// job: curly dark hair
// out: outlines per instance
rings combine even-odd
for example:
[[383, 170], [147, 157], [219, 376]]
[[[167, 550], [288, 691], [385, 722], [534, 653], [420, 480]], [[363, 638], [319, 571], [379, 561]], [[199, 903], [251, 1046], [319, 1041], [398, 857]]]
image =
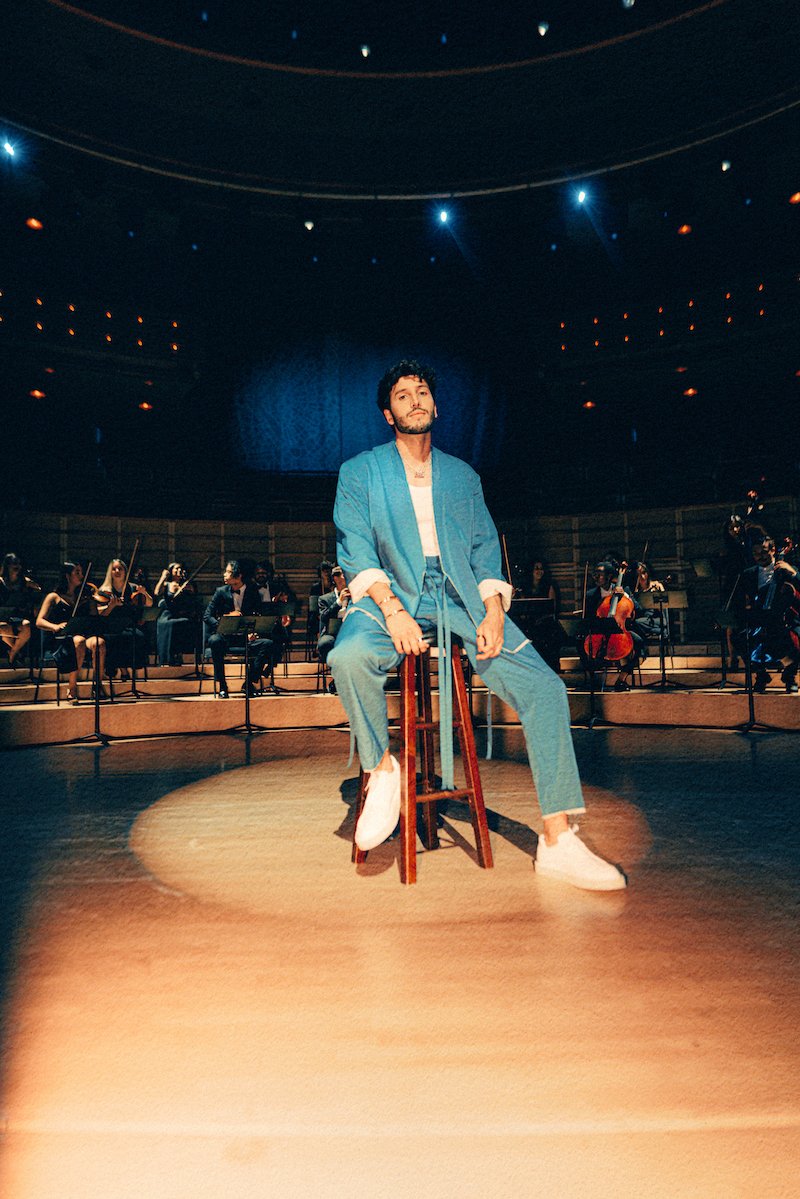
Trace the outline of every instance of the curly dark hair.
[[389, 408], [391, 390], [400, 378], [407, 377], [415, 377], [426, 382], [434, 399], [436, 391], [436, 374], [433, 368], [414, 359], [405, 359], [398, 362], [388, 369], [378, 383], [377, 394], [377, 405], [382, 412]]

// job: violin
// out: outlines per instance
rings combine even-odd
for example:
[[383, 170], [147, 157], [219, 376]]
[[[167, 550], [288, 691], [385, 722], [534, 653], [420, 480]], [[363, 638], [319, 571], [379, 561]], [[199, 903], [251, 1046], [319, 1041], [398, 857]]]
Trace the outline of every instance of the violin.
[[616, 582], [611, 594], [603, 597], [595, 612], [596, 619], [612, 619], [619, 628], [620, 633], [595, 633], [587, 635], [584, 642], [584, 652], [589, 659], [595, 661], [603, 660], [617, 662], [621, 661], [630, 656], [634, 649], [633, 638], [626, 626], [626, 621], [634, 614], [634, 603], [627, 594], [617, 594], [617, 589], [622, 587], [622, 580], [628, 567], [624, 561], [620, 566]]

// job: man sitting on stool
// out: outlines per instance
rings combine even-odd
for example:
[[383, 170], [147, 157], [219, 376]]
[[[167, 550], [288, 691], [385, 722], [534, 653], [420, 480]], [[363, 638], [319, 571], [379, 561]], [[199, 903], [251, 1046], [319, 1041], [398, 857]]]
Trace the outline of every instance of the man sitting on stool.
[[[330, 623], [332, 619], [342, 620], [351, 597], [341, 567], [335, 566], [332, 571], [333, 590], [321, 596], [319, 600], [319, 634], [317, 644], [318, 657], [323, 664], [327, 662], [328, 655], [335, 642], [335, 634], [330, 631]], [[330, 693], [336, 694], [336, 684], [331, 680], [328, 686]]]
[[[592, 852], [578, 837], [568, 815], [585, 810], [570, 731], [569, 708], [565, 686], [506, 615], [513, 589], [502, 579], [500, 542], [484, 501], [479, 478], [468, 464], [432, 447], [430, 434], [438, 412], [434, 402], [436, 379], [432, 368], [406, 360], [389, 369], [378, 384], [378, 405], [395, 438], [342, 464], [334, 509], [339, 559], [353, 596], [329, 660], [368, 781], [366, 799], [354, 832], [358, 849], [370, 850], [390, 836], [400, 816], [401, 769], [390, 752], [385, 680], [406, 654], [426, 653], [434, 630], [441, 653], [450, 654], [450, 633], [458, 635], [471, 662], [489, 688], [518, 711], [530, 756], [545, 831], [539, 836], [535, 870], [540, 874], [592, 890], [617, 890], [626, 887], [625, 875]], [[453, 788], [452, 729], [447, 718], [452, 697], [444, 670], [440, 679], [441, 770], [444, 790]]]
[[[261, 613], [261, 598], [254, 582], [245, 580], [243, 567], [237, 559], [227, 562], [224, 573], [224, 585], [216, 589], [205, 611], [203, 619], [206, 631], [206, 648], [210, 653], [213, 662], [218, 698], [228, 699], [224, 659], [229, 646], [228, 639], [216, 631], [222, 616], [255, 616]], [[249, 633], [249, 675], [242, 688], [243, 692], [248, 686], [252, 695], [265, 667], [276, 647], [273, 641]]]

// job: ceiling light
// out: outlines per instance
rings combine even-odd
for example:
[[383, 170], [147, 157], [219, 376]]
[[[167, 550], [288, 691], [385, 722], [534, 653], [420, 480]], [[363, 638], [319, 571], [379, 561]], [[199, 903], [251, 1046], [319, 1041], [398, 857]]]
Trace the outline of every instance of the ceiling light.
[[723, 172], [728, 172], [731, 168], [731, 162], [728, 160], [723, 160], [721, 164], [721, 168]]
[[439, 213], [439, 217], [440, 223], [444, 224], [448, 222], [449, 217], [448, 210], [442, 209]]
[[547, 33], [549, 29], [549, 22], [545, 21], [541, 21], [537, 26], [540, 36], [544, 37]]
[[304, 225], [305, 229], [309, 231], [313, 230], [314, 226], [314, 222], [311, 220], [305, 220]]
[[677, 231], [679, 235], [689, 235], [692, 231], [692, 227], [689, 223], [680, 225]]
[[6, 140], [3, 144], [3, 149], [8, 156], [14, 157], [15, 153], [14, 146], [10, 142]]
[[360, 49], [361, 56], [365, 59], [369, 57], [371, 52], [370, 48], [367, 44], [361, 44]]
[[43, 226], [42, 222], [37, 218], [33, 217], [29, 217], [25, 222], [26, 226], [33, 230], [42, 230]]

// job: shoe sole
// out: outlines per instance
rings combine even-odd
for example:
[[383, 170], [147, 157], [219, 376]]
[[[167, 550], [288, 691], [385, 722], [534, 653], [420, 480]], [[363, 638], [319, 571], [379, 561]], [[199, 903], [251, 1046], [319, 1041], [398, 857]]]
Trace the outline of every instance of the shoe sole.
[[535, 872], [539, 877], [556, 881], [567, 883], [579, 889], [606, 892], [627, 889], [627, 881], [623, 875], [619, 874], [618, 878], [595, 882], [577, 880], [574, 876], [564, 872], [541, 867], [535, 861], [534, 866]]

